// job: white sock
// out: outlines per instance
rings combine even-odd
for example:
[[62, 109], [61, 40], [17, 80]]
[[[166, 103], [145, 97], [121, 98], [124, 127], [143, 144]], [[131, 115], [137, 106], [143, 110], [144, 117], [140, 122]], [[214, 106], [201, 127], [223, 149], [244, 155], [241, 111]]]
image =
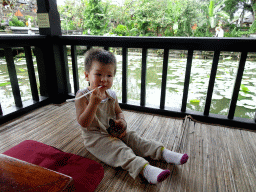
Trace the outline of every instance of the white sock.
[[162, 155], [164, 159], [167, 163], [173, 163], [179, 165], [186, 163], [188, 159], [188, 155], [187, 154], [183, 154], [174, 152], [167, 149], [163, 149], [163, 151]]
[[165, 170], [149, 165], [148, 165], [144, 168], [143, 173], [144, 177], [146, 178], [148, 182], [152, 184], [156, 184], [163, 181], [164, 180], [170, 175], [170, 171], [169, 170]]

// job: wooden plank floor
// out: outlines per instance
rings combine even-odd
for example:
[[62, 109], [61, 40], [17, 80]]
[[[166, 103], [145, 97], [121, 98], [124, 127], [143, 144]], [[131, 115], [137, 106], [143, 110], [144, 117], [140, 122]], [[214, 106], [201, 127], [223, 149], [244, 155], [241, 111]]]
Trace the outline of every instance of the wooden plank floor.
[[167, 148], [177, 152], [186, 153], [190, 156], [189, 160], [186, 165], [178, 166], [168, 164], [162, 161], [154, 161], [149, 159], [150, 163], [155, 166], [171, 170], [171, 176], [163, 182], [157, 185], [149, 185], [143, 178], [139, 177], [135, 180], [130, 177], [128, 173], [120, 168], [113, 168], [99, 161], [84, 148], [79, 126], [75, 119], [75, 112], [74, 103], [67, 103], [59, 106], [53, 105], [48, 105], [32, 112], [24, 116], [0, 126], [0, 153], [5, 151], [21, 142], [25, 140], [35, 140], [53, 146], [66, 152], [77, 154], [94, 160], [102, 164], [104, 168], [105, 174], [103, 179], [96, 191], [142, 191], [176, 191], [189, 191], [193, 192], [202, 191], [255, 191], [256, 187], [256, 133], [250, 131], [235, 129], [203, 124], [198, 122], [194, 122], [191, 118], [178, 119], [162, 116], [129, 111], [124, 111], [129, 129], [134, 130], [144, 138], [156, 140], [162, 142]]

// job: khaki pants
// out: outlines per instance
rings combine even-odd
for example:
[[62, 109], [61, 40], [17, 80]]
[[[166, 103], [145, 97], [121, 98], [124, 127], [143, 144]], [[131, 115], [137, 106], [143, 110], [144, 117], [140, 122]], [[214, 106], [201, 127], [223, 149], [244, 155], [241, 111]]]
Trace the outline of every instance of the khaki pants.
[[84, 131], [83, 133], [84, 143], [87, 150], [91, 153], [97, 158], [103, 162], [113, 167], [121, 167], [129, 172], [129, 173], [134, 179], [138, 176], [144, 165], [148, 163], [143, 157], [150, 157], [155, 160], [158, 160], [162, 158], [162, 153], [161, 148], [164, 146], [160, 143], [155, 141], [149, 140], [144, 139], [137, 135], [135, 131], [128, 131], [125, 137], [121, 140], [117, 138], [113, 137], [108, 134], [104, 132], [96, 131]]

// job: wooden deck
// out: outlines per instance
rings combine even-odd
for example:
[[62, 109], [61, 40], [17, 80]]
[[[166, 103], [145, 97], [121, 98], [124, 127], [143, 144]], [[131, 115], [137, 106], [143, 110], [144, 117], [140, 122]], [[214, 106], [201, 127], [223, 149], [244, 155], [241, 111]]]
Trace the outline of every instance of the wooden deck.
[[167, 148], [177, 152], [187, 153], [190, 157], [188, 161], [185, 165], [177, 166], [158, 161], [149, 160], [151, 164], [165, 169], [167, 168], [171, 170], [171, 176], [163, 182], [157, 185], [149, 185], [143, 178], [139, 177], [135, 180], [130, 177], [128, 173], [120, 168], [113, 168], [99, 161], [84, 148], [79, 126], [75, 119], [75, 114], [74, 103], [67, 103], [59, 106], [53, 105], [48, 105], [32, 112], [24, 116], [0, 126], [0, 153], [5, 151], [21, 142], [25, 140], [35, 140], [53, 146], [66, 152], [77, 154], [97, 161], [103, 165], [105, 172], [105, 176], [96, 191], [142, 191], [176, 191], [190, 191], [194, 192], [201, 191], [255, 191], [256, 187], [256, 132], [203, 124], [198, 122], [194, 122], [191, 118], [177, 119], [157, 115], [147, 114], [130, 111], [124, 111], [129, 129], [136, 130], [138, 134], [145, 138], [161, 141]]

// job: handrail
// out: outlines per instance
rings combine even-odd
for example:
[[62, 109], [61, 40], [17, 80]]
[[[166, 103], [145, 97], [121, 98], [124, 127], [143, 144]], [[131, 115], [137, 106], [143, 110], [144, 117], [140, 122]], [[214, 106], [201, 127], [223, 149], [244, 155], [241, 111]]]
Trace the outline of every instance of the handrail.
[[[256, 52], [256, 39], [250, 38], [208, 38], [186, 37], [116, 37], [94, 36], [52, 36], [36, 35], [32, 36], [24, 35], [8, 35], [4, 36], [0, 36], [0, 48], [4, 48], [6, 53], [9, 67], [13, 67], [13, 63], [10, 48], [15, 47], [24, 47], [26, 54], [27, 63], [30, 68], [30, 74], [31, 86], [34, 101], [38, 101], [38, 95], [34, 81], [30, 50], [34, 45], [39, 67], [39, 70], [41, 95], [52, 98], [52, 102], [61, 96], [63, 99], [70, 97], [70, 88], [68, 84], [69, 80], [67, 61], [67, 45], [71, 45], [71, 50], [74, 86], [75, 92], [79, 89], [78, 76], [76, 46], [80, 45], [84, 45], [88, 48], [95, 46], [100, 46], [106, 49], [110, 47], [121, 47], [123, 60], [122, 67], [122, 99], [120, 106], [123, 108], [155, 113], [174, 116], [179, 116], [192, 115], [199, 120], [211, 123], [217, 123], [228, 126], [245, 127], [249, 129], [256, 129], [256, 125], [255, 120], [234, 117], [235, 109], [244, 69], [245, 64], [248, 52]], [[209, 114], [217, 68], [221, 51], [240, 52], [242, 53], [239, 64], [239, 68], [236, 79], [228, 116]], [[204, 112], [191, 111], [186, 109], [193, 54], [195, 50], [214, 51], [214, 54], [212, 66]], [[167, 74], [169, 51], [170, 49], [183, 50], [188, 50], [186, 72], [184, 78], [184, 88], [181, 109], [176, 110], [165, 106], [165, 101]], [[146, 95], [146, 82], [147, 50], [152, 49], [164, 49], [160, 106], [157, 108], [147, 106], [145, 101]], [[127, 103], [127, 66], [128, 48], [142, 48], [142, 68], [141, 93], [140, 106]], [[18, 92], [17, 80], [15, 80], [15, 73], [13, 73], [14, 91], [16, 86], [16, 92]], [[16, 106], [20, 107], [22, 104], [17, 93], [17, 100]]]
[[256, 52], [256, 45], [255, 47], [256, 39], [254, 38], [217, 38], [195, 37], [137, 37], [131, 36], [133, 37], [119, 36], [112, 37], [102, 36], [93, 36], [87, 35], [83, 36], [75, 35], [70, 36], [65, 35], [61, 36], [55, 37], [55, 42], [64, 45], [85, 45], [92, 46], [115, 47], [140, 48], [157, 48], [162, 49], [169, 48], [167, 49], [189, 50], [193, 50], [216, 51], [228, 51], [239, 52], [243, 51], [252, 52]]
[[7, 48], [16, 47], [33, 46], [39, 46], [45, 44], [45, 40], [47, 39], [47, 36], [39, 35], [32, 35], [34, 36], [28, 35], [0, 35], [0, 48]]

